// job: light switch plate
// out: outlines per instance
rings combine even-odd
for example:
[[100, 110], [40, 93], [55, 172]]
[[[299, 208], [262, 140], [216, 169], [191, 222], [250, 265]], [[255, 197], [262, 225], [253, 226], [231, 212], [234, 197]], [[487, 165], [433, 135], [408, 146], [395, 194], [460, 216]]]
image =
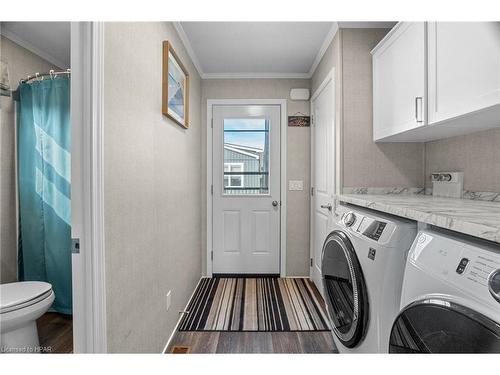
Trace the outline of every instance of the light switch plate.
[[303, 189], [303, 180], [289, 180], [289, 191], [302, 191]]

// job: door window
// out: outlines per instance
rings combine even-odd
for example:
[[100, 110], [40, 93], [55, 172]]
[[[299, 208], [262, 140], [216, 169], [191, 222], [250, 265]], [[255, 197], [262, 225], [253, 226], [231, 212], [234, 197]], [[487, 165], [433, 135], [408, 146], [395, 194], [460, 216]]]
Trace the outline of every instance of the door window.
[[241, 118], [239, 119], [224, 119], [223, 136], [224, 140], [223, 175], [224, 184], [223, 195], [265, 195], [269, 194], [269, 157], [270, 153], [269, 140], [269, 121], [264, 118]]

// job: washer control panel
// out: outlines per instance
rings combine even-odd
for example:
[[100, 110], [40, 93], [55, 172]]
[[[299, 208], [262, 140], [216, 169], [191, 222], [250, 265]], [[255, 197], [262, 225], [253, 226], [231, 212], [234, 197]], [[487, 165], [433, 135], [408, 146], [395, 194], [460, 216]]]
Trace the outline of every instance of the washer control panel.
[[361, 222], [357, 230], [357, 231], [361, 233], [365, 236], [376, 241], [380, 241], [379, 240], [387, 224], [388, 223], [376, 220], [366, 217], [364, 217]]
[[406, 222], [402, 221], [399, 225], [395, 222], [387, 215], [360, 208], [352, 208], [348, 205], [339, 204], [335, 210], [335, 214], [338, 218], [336, 224], [345, 231], [355, 236], [361, 240], [368, 242], [374, 242], [380, 246], [384, 246], [395, 247], [400, 246], [400, 241], [404, 241], [410, 232], [409, 237], [415, 237], [414, 228], [416, 228], [416, 224], [412, 222]]
[[342, 220], [345, 226], [350, 227], [354, 225], [356, 221], [356, 215], [352, 212], [348, 212], [343, 216]]

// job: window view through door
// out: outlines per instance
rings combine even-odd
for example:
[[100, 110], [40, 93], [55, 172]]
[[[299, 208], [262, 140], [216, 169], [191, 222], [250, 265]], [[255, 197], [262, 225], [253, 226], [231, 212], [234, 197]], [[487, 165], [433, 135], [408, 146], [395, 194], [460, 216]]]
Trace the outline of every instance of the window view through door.
[[269, 121], [264, 118], [242, 118], [240, 119], [224, 119], [223, 129], [224, 139], [224, 166], [223, 171], [224, 185], [224, 194], [250, 195], [269, 194]]

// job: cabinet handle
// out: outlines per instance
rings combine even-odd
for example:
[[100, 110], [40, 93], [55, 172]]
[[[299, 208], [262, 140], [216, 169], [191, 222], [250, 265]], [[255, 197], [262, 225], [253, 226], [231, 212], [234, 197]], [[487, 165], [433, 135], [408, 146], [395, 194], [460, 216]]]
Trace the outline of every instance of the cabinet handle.
[[[423, 121], [421, 118], [422, 100], [424, 99], [421, 97], [415, 97], [415, 114], [416, 122], [418, 123], [422, 123]], [[419, 100], [420, 102], [420, 112], [419, 109]]]

